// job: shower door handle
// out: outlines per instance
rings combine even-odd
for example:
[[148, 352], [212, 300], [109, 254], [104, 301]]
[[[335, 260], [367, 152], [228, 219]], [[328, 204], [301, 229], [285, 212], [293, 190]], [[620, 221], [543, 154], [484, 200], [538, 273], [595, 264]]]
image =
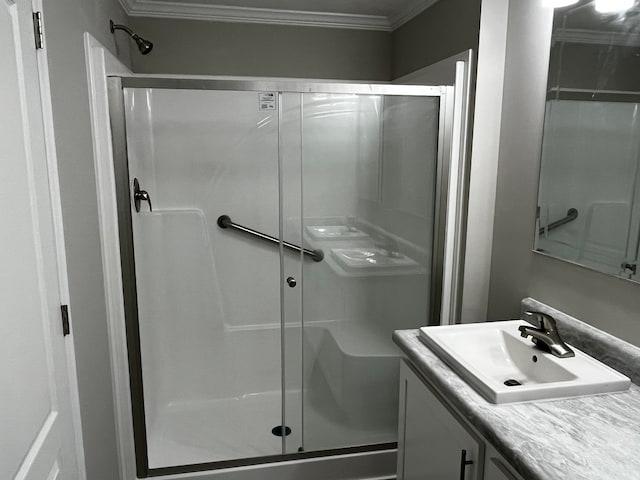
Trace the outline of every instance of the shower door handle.
[[149, 211], [152, 211], [152, 206], [150, 197], [147, 191], [141, 189], [137, 178], [134, 178], [134, 184], [133, 182], [134, 190], [134, 204], [136, 212], [140, 212], [140, 205], [142, 201], [148, 202], [149, 207]]

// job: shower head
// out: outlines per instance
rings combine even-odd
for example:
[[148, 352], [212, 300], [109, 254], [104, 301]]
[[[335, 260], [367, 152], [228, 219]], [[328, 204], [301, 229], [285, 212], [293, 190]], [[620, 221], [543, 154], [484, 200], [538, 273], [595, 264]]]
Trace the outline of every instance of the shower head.
[[122, 30], [128, 33], [135, 42], [136, 43], [141, 54], [144, 55], [148, 54], [153, 49], [153, 43], [141, 37], [135, 33], [128, 27], [124, 25], [115, 24], [111, 19], [110, 22], [110, 30], [112, 34], [117, 30]]
[[153, 43], [138, 36], [138, 35], [134, 34], [132, 37], [133, 39], [136, 43], [141, 54], [144, 55], [150, 53], [153, 47]]

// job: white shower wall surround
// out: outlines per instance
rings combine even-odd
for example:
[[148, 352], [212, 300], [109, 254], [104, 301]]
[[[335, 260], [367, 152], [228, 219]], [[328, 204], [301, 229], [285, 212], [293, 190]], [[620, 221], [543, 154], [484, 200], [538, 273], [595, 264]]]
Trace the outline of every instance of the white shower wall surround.
[[[285, 392], [284, 421], [293, 431], [286, 438], [285, 453], [294, 453], [303, 443], [306, 451], [395, 442], [398, 355], [390, 340], [392, 330], [424, 325], [428, 308], [438, 132], [438, 100], [375, 96], [284, 93], [274, 111], [259, 108], [259, 92], [144, 89], [125, 89], [129, 172], [151, 196], [153, 213], [144, 202], [140, 213], [132, 211], [144, 393], [150, 468], [156, 468], [282, 454], [283, 440], [271, 434], [271, 428], [282, 423], [282, 388]], [[354, 244], [333, 240], [313, 243], [305, 226], [340, 224], [368, 233], [360, 245], [396, 251], [416, 261], [421, 268], [404, 274], [400, 268], [378, 276], [347, 271], [331, 254], [331, 248]], [[285, 303], [281, 304], [281, 262], [278, 247], [218, 228], [217, 217], [228, 214], [233, 221], [278, 238], [281, 210], [284, 241], [324, 250], [326, 259], [318, 263], [284, 254], [284, 274], [297, 277], [303, 291], [285, 289]], [[282, 308], [286, 327], [281, 331]]]
[[[243, 207], [246, 225], [274, 234], [278, 229], [277, 119], [272, 115], [260, 117], [256, 107], [254, 118], [233, 114], [243, 102], [254, 101], [256, 96], [232, 92], [203, 103], [203, 92], [180, 92], [178, 103], [173, 92], [146, 90], [128, 90], [125, 99], [130, 120], [128, 124], [129, 177], [138, 177], [150, 195], [156, 211], [138, 214], [133, 221], [136, 258], [137, 285], [150, 469], [250, 456], [274, 455], [282, 452], [281, 440], [270, 433], [281, 417], [280, 360], [279, 259], [271, 246], [247, 245], [244, 239], [230, 237], [216, 227], [217, 216], [227, 214], [239, 219], [234, 204]], [[241, 445], [229, 441], [233, 436], [249, 439]], [[256, 418], [236, 418], [254, 410]]]
[[[249, 320], [261, 324], [280, 324], [280, 312], [273, 300], [279, 298], [279, 281], [269, 282], [268, 272], [279, 276], [279, 261], [270, 245], [250, 244], [219, 229], [216, 223], [218, 216], [226, 213], [235, 221], [276, 236], [278, 231], [278, 157], [277, 112], [265, 115], [258, 111], [257, 95], [243, 92], [174, 91], [143, 89], [127, 89], [125, 98], [132, 121], [127, 123], [127, 131], [130, 178], [138, 177], [143, 188], [151, 193], [155, 215], [200, 215], [204, 224], [207, 249], [212, 248], [205, 258], [211, 259], [209, 267], [224, 272], [224, 285], [220, 285], [218, 276], [212, 271], [212, 289], [206, 290], [215, 307], [213, 316], [219, 326], [236, 327], [246, 326]], [[244, 270], [249, 268], [255, 273], [266, 272], [259, 278], [247, 283]], [[256, 304], [260, 305], [261, 319], [252, 314]]]

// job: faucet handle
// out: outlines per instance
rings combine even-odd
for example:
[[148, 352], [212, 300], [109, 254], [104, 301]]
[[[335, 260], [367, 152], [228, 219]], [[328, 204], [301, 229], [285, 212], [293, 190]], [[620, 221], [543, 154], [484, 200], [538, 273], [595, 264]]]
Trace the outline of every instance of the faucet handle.
[[552, 316], [542, 312], [532, 311], [524, 311], [525, 315], [535, 316], [537, 320], [540, 329], [550, 332], [556, 331], [556, 321]]

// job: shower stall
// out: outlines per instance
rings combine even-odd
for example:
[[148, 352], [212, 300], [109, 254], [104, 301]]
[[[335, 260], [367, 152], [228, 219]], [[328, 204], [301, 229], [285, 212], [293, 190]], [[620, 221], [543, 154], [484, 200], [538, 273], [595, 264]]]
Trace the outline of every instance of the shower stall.
[[205, 78], [110, 77], [109, 92], [131, 398], [138, 477], [207, 470], [326, 455], [392, 449], [396, 446], [399, 354], [391, 341], [392, 331], [439, 322], [450, 156], [455, 149], [454, 88], [446, 87], [352, 84], [264, 80], [248, 81]]

